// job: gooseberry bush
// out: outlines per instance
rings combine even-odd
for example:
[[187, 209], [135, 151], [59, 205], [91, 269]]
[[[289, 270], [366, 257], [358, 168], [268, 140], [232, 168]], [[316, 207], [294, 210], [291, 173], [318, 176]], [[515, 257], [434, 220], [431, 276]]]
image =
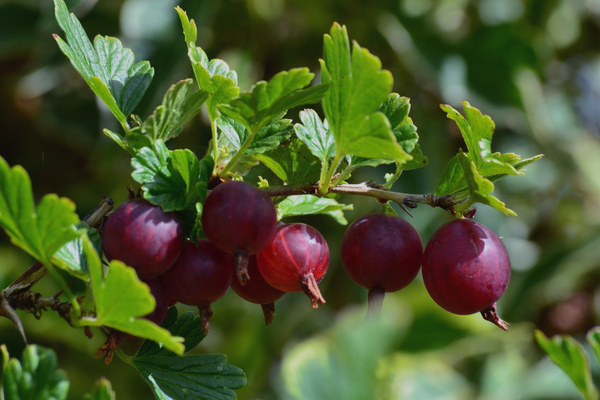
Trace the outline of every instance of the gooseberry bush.
[[[114, 37], [98, 36], [91, 42], [77, 18], [69, 12], [63, 0], [54, 0], [56, 19], [65, 36], [54, 35], [60, 49], [122, 127], [119, 132], [104, 129], [104, 133], [131, 156], [132, 177], [140, 190], [130, 189], [130, 199], [117, 207], [107, 197], [81, 221], [71, 200], [49, 193], [35, 206], [28, 174], [19, 166], [11, 167], [0, 157], [0, 224], [14, 243], [38, 261], [2, 292], [1, 315], [11, 318], [25, 340], [26, 335], [16, 310], [38, 313], [47, 308], [54, 310], [72, 327], [107, 339], [98, 352], [108, 364], [115, 354], [137, 369], [159, 399], [230, 399], [245, 382], [245, 374], [219, 354], [185, 355], [210, 333], [211, 305], [232, 288], [243, 300], [262, 305], [267, 325], [274, 319], [276, 301], [288, 292], [305, 292], [313, 308], [326, 305], [326, 295], [318, 287], [327, 270], [331, 252], [339, 252], [349, 277], [368, 290], [369, 313], [377, 314], [385, 293], [398, 291], [412, 282], [422, 267], [425, 286], [434, 301], [452, 314], [478, 313], [505, 330], [509, 327], [498, 315], [495, 304], [508, 286], [511, 265], [501, 240], [492, 231], [473, 219], [475, 202], [489, 206], [509, 216], [517, 215], [493, 194], [494, 183], [505, 176], [523, 174], [523, 168], [542, 156], [521, 159], [517, 154], [492, 152], [494, 122], [468, 103], [463, 103], [464, 115], [448, 104], [440, 107], [461, 131], [466, 147], [451, 158], [430, 194], [405, 194], [391, 190], [404, 172], [427, 165], [410, 112], [410, 100], [392, 91], [393, 78], [376, 56], [349, 39], [346, 28], [335, 22], [324, 38], [319, 83], [306, 67], [283, 71], [241, 93], [235, 72], [222, 60], [209, 58], [197, 44], [197, 27], [181, 8], [176, 7], [194, 77], [172, 84], [153, 113], [144, 119], [133, 112], [151, 83], [154, 71], [148, 62], [139, 60]], [[56, 367], [56, 359], [51, 350], [32, 345], [26, 348], [22, 365], [3, 349], [5, 398], [66, 398], [69, 383]], [[315, 228], [302, 223], [285, 223], [288, 217], [320, 214], [346, 225], [344, 211], [352, 208], [352, 196], [370, 196], [383, 205], [381, 213], [361, 217], [349, 226], [340, 249], [329, 247], [325, 237]], [[428, 243], [423, 243], [418, 232], [389, 205], [396, 202], [404, 212], [421, 204], [446, 209], [455, 219], [439, 229]], [[188, 149], [170, 149], [166, 143], [181, 134], [185, 125], [203, 111], [210, 122], [211, 139], [206, 154], [196, 154]], [[376, 182], [350, 183], [356, 169], [391, 163], [396, 170]], [[63, 290], [49, 299], [33, 291], [35, 284], [49, 274]], [[146, 339], [134, 356], [126, 355], [118, 346], [132, 336]], [[113, 398], [108, 381], [100, 380], [92, 398]], [[270, 180], [248, 178], [258, 165], [272, 172]], [[179, 302], [199, 309], [179, 315], [174, 305]], [[75, 292], [66, 276], [83, 284], [85, 291]], [[42, 372], [31, 382], [32, 368]], [[289, 110], [303, 108], [297, 116]]]

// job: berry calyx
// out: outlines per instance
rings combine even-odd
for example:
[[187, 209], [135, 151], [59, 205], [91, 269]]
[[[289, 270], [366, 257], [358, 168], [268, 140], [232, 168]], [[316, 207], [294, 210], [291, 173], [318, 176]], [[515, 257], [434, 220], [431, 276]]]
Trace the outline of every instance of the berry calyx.
[[258, 269], [257, 258], [255, 255], [249, 257], [248, 272], [250, 279], [244, 286], [236, 279], [232, 279], [232, 288], [239, 296], [252, 303], [261, 304], [266, 325], [271, 325], [275, 314], [275, 306], [274, 302], [283, 296], [285, 292], [275, 288], [266, 281]]
[[196, 243], [189, 241], [184, 244], [179, 258], [170, 270], [160, 277], [168, 296], [181, 303], [198, 307], [202, 318], [202, 326], [205, 333], [209, 331], [212, 312], [210, 305], [223, 296], [227, 291], [231, 284], [233, 273], [231, 256], [223, 252], [208, 240], [200, 239]]
[[495, 307], [496, 302], [506, 290], [510, 277], [510, 260], [501, 239], [490, 229], [471, 219], [456, 219], [444, 225], [436, 231], [429, 241], [424, 252], [422, 270], [425, 286], [433, 300], [444, 309], [455, 314], [463, 315], [481, 312], [482, 316], [506, 331], [508, 328], [507, 324], [498, 317]]
[[318, 282], [320, 282], [325, 274], [329, 263], [329, 252], [327, 243], [319, 231], [308, 225], [301, 223], [283, 224], [278, 226], [273, 237], [263, 250], [258, 253], [257, 259], [260, 272], [266, 281], [275, 288], [285, 292], [305, 292], [310, 299], [313, 308], [318, 308], [318, 303], [325, 304], [325, 301], [318, 287]]
[[341, 248], [342, 264], [353, 281], [369, 290], [368, 300], [370, 313], [377, 313], [386, 292], [394, 292], [403, 288], [413, 281], [417, 275], [421, 266], [423, 247], [421, 239], [417, 231], [406, 221], [399, 217], [383, 214], [370, 214], [359, 218], [350, 225], [343, 237]]
[[174, 263], [179, 255], [183, 240], [182, 228], [174, 214], [164, 212], [161, 208], [142, 199], [132, 199], [123, 203], [109, 216], [104, 225], [102, 235], [102, 245], [104, 253], [109, 260], [115, 259], [121, 261], [135, 269], [140, 277], [147, 278], [157, 277], [169, 269]]
[[264, 193], [252, 185], [242, 181], [229, 181], [219, 185], [211, 191], [204, 202], [201, 220], [203, 229], [208, 239], [224, 252], [234, 255], [234, 265], [238, 279], [241, 284], [245, 284], [249, 278], [247, 270], [248, 262], [248, 256], [259, 252], [269, 241], [274, 233], [277, 222], [276, 211], [270, 198]]

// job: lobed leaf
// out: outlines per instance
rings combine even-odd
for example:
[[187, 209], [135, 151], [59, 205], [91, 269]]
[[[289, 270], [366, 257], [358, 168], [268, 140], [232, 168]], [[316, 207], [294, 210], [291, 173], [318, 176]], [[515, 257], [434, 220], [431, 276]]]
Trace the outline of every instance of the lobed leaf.
[[[50, 349], [35, 345], [29, 345], [23, 350], [21, 362], [13, 358], [9, 360], [7, 364], [3, 366], [4, 370], [3, 377], [3, 398], [6, 400], [63, 400], [67, 398], [69, 387], [69, 383], [64, 372], [57, 369], [57, 361], [55, 353]], [[5, 354], [5, 359], [9, 357]]]
[[[162, 399], [237, 399], [234, 389], [239, 389], [247, 383], [243, 370], [226, 363], [226, 356], [219, 354], [197, 354], [180, 357], [153, 343], [145, 342], [138, 352], [132, 363], [152, 388], [157, 398]], [[186, 352], [194, 347], [205, 337], [201, 327], [200, 317], [188, 311], [177, 318], [177, 310], [173, 307], [169, 312], [163, 324], [172, 334], [185, 337]]]
[[218, 108], [221, 113], [239, 122], [250, 132], [256, 132], [262, 127], [281, 114], [294, 107], [319, 102], [328, 88], [327, 85], [319, 84], [306, 88], [315, 76], [306, 68], [298, 68], [278, 73], [268, 81], [259, 81], [247, 92], [243, 93], [228, 104], [222, 104]]
[[[56, 252], [52, 260], [54, 264], [67, 271], [72, 275], [82, 279], [87, 279], [89, 276], [89, 268], [86, 257], [83, 250], [84, 240], [81, 235], [75, 239], [67, 243]], [[87, 232], [87, 236], [98, 253], [101, 253], [101, 240], [99, 232], [95, 229], [90, 227], [84, 222], [80, 222], [77, 226], [77, 229]]]
[[321, 167], [319, 162], [311, 153], [306, 145], [298, 139], [293, 139], [288, 143], [277, 148], [267, 153], [257, 154], [254, 157], [268, 168], [283, 182], [288, 185], [299, 184], [318, 181]]
[[131, 161], [133, 169], [132, 175], [133, 179], [142, 185], [143, 194], [146, 199], [152, 203], [161, 206], [165, 212], [184, 209], [191, 206], [206, 196], [208, 178], [206, 170], [213, 167], [210, 157], [199, 162], [194, 153], [187, 149], [170, 151], [159, 138], [153, 148], [147, 147], [140, 149], [138, 153]]
[[69, 12], [63, 0], [54, 0], [56, 20], [65, 34], [66, 42], [57, 35], [53, 35], [62, 52], [68, 57], [75, 68], [94, 92], [108, 107], [122, 125], [126, 126], [126, 117], [132, 112], [143, 96], [149, 86], [154, 74], [154, 70], [146, 60], [136, 63], [132, 50], [123, 47], [121, 42], [116, 38], [105, 36], [96, 36], [92, 45], [85, 31], [76, 16]]
[[36, 208], [34, 204], [30, 178], [25, 170], [20, 166], [10, 168], [4, 159], [0, 156], [0, 223], [11, 239], [12, 243], [21, 248], [43, 264], [51, 264], [52, 257], [61, 247], [80, 236], [80, 232], [74, 226], [80, 221], [75, 211], [75, 204], [68, 199], [59, 197], [54, 194], [48, 194], [44, 196]]
[[237, 74], [222, 60], [217, 59], [209, 60], [207, 55], [201, 48], [196, 46], [197, 34], [197, 29], [194, 19], [190, 20], [184, 10], [179, 7], [176, 7], [183, 29], [185, 41], [188, 49], [188, 56], [191, 62], [195, 77], [201, 90], [208, 92], [207, 103], [208, 111], [212, 121], [217, 118], [217, 106], [220, 104], [227, 104], [240, 93], [237, 84]]
[[547, 338], [540, 330], [535, 330], [535, 339], [542, 349], [547, 353], [551, 360], [567, 374], [586, 399], [598, 399], [598, 393], [593, 383], [588, 359], [582, 347], [571, 336], [556, 336], [551, 339]]
[[156, 108], [151, 116], [142, 124], [141, 131], [151, 137], [153, 142], [160, 139], [164, 142], [179, 135], [182, 130], [184, 125], [201, 111], [201, 106], [206, 100], [209, 92], [196, 90], [192, 79], [186, 79], [172, 85], [166, 93], [164, 97], [161, 105]]
[[380, 158], [403, 162], [412, 159], [397, 142], [387, 118], [378, 109], [388, 96], [391, 90], [393, 78], [389, 71], [383, 70], [379, 59], [355, 43], [351, 52], [346, 28], [335, 23], [332, 27], [329, 35], [324, 35], [324, 58], [321, 62], [322, 71], [321, 76], [322, 82], [330, 84], [330, 89], [325, 95], [322, 102], [325, 115], [335, 138], [336, 154], [340, 158], [347, 154], [368, 158]]
[[300, 112], [300, 119], [303, 124], [295, 124], [294, 129], [298, 138], [308, 147], [313, 154], [323, 162], [335, 156], [335, 140], [331, 131], [328, 126], [327, 120], [322, 121], [315, 110], [309, 109]]
[[155, 298], [151, 295], [149, 286], [140, 281], [134, 269], [116, 260], [110, 262], [106, 276], [102, 277], [102, 266], [98, 254], [88, 239], [84, 237], [84, 252], [88, 263], [95, 307], [95, 315], [83, 317], [80, 322], [83, 326], [106, 326], [142, 338], [150, 339], [162, 344], [166, 348], [178, 354], [182, 354], [184, 350], [183, 338], [172, 336], [169, 331], [142, 317], [153, 311], [155, 307]]
[[[258, 131], [251, 143], [244, 151], [244, 155], [248, 156], [267, 152], [277, 148], [292, 135], [292, 129], [291, 120], [287, 119], [280, 119], [274, 121], [263, 127]], [[227, 138], [232, 145], [231, 151], [238, 151], [249, 137], [249, 133], [246, 127], [242, 124], [228, 117], [222, 116], [217, 119], [217, 125], [219, 129]]]
[[344, 204], [338, 203], [336, 199], [314, 196], [316, 195], [293, 195], [287, 197], [276, 205], [278, 220], [284, 218], [305, 215], [325, 214], [330, 216], [342, 225], [347, 225], [348, 222], [344, 216], [343, 211], [353, 209], [353, 205]]

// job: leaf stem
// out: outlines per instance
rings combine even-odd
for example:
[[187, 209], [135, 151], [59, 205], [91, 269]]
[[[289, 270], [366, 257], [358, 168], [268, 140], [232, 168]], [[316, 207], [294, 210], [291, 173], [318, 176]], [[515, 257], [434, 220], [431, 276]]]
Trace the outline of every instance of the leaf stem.
[[385, 189], [390, 190], [394, 184], [400, 177], [401, 176], [403, 171], [402, 164], [396, 162], [396, 169], [395, 173], [391, 177], [383, 186]]
[[326, 195], [330, 190], [330, 186], [332, 178], [343, 158], [343, 154], [336, 154], [330, 165], [329, 169], [324, 179], [320, 179], [318, 187], [318, 193], [322, 196]]
[[222, 177], [226, 177], [226, 176], [240, 159], [245, 151], [246, 151], [252, 142], [258, 131], [258, 129], [254, 129], [243, 144], [219, 173], [218, 176]]

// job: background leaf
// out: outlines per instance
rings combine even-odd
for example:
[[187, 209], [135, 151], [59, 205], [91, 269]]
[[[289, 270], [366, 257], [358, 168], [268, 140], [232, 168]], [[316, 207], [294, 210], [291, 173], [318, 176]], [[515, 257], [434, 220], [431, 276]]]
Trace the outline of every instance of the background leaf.
[[85, 400], [116, 400], [115, 394], [109, 381], [104, 378], [100, 378], [95, 384], [93, 389], [90, 394], [86, 395]]
[[57, 360], [54, 351], [37, 345], [28, 345], [23, 352], [21, 362], [14, 358], [9, 360], [7, 365], [4, 366], [3, 382], [4, 396], [4, 400], [63, 400], [67, 398], [69, 387], [69, 383], [63, 371], [57, 369]]
[[26, 171], [20, 165], [10, 168], [4, 159], [0, 156], [0, 224], [10, 237], [13, 244], [21, 248], [43, 264], [49, 264], [54, 253], [67, 243], [77, 238], [80, 234], [74, 226], [79, 222], [79, 218], [75, 212], [75, 205], [68, 199], [59, 197], [54, 194], [45, 195], [36, 208], [34, 204], [30, 179]]
[[598, 399], [598, 393], [592, 381], [589, 362], [583, 349], [572, 337], [566, 336], [556, 336], [551, 339], [547, 338], [540, 330], [535, 330], [535, 336], [536, 340], [542, 349], [547, 353], [551, 360], [565, 372], [571, 379], [586, 399]]
[[[146, 379], [153, 389], [157, 398], [172, 399], [237, 399], [234, 389], [239, 389], [247, 383], [244, 373], [238, 368], [226, 363], [226, 356], [219, 354], [197, 354], [180, 357], [152, 343], [145, 342], [132, 362], [142, 376]], [[188, 311], [177, 318], [177, 310], [172, 306], [163, 325], [174, 335], [184, 336], [186, 349], [188, 351], [195, 347], [204, 337], [201, 327], [200, 317]]]
[[118, 39], [110, 37], [95, 36], [93, 47], [79, 21], [74, 14], [70, 14], [63, 0], [54, 0], [56, 20], [66, 36], [66, 42], [55, 34], [55, 38], [61, 50], [71, 61], [73, 65], [94, 92], [102, 99], [122, 125], [126, 125], [126, 117], [132, 112], [143, 96], [151, 82], [154, 72], [149, 63], [145, 61], [134, 63], [134, 55], [130, 49], [124, 48]]

